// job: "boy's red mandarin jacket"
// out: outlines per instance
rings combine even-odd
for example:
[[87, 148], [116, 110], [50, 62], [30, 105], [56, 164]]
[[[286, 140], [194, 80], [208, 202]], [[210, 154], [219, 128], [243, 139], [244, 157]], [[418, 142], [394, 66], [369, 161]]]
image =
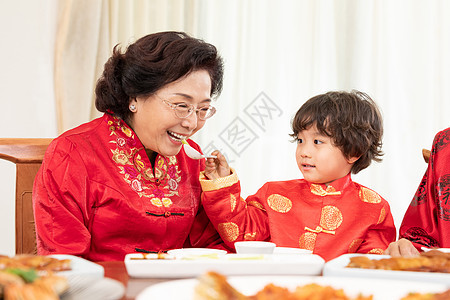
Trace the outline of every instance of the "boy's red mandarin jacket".
[[269, 240], [280, 246], [308, 249], [328, 260], [346, 253], [371, 253], [382, 254], [389, 244], [395, 240], [396, 232], [389, 205], [382, 197], [375, 192], [352, 181], [350, 174], [333, 182], [327, 186], [323, 184], [312, 184], [303, 179], [265, 183], [256, 194], [244, 199], [240, 197], [240, 184], [237, 176], [234, 172], [232, 175], [216, 180], [207, 180], [202, 173], [200, 180], [203, 189], [202, 202], [205, 210], [226, 243], [232, 248], [235, 241], [252, 240]]
[[[176, 156], [166, 157], [158, 155], [153, 169], [143, 146], [131, 128], [118, 118], [106, 114], [101, 117], [67, 132], [54, 140], [48, 148], [41, 168], [36, 176], [33, 193], [33, 201], [37, 235], [38, 254], [51, 254], [60, 253], [78, 255], [93, 261], [116, 260], [123, 260], [125, 254], [140, 251], [150, 251], [155, 252], [184, 247], [210, 247], [223, 248], [223, 244], [217, 232], [209, 221], [200, 203], [201, 188], [199, 182], [199, 174], [204, 168], [204, 160], [193, 160], [186, 156], [183, 149]], [[190, 145], [199, 150], [198, 145], [189, 140]]]

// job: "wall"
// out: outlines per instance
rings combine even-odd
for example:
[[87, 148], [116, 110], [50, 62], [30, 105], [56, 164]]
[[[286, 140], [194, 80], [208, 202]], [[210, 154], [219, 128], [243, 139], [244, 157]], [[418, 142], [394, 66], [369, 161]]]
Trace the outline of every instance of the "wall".
[[[56, 7], [57, 1], [47, 0], [22, 0], [20, 1], [0, 1], [0, 35], [2, 39], [2, 46], [0, 50], [1, 70], [0, 77], [1, 103], [0, 118], [0, 137], [56, 137], [56, 123], [53, 93], [53, 49], [56, 26]], [[15, 253], [15, 165], [7, 161], [0, 160], [0, 254], [11, 255]]]

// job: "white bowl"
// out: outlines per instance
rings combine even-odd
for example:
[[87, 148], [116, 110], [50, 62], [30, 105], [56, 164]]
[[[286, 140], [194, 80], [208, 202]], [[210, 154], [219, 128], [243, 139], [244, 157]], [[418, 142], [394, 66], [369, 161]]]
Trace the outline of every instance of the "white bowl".
[[235, 242], [234, 247], [235, 245], [236, 252], [239, 254], [272, 254], [276, 246], [276, 244], [271, 242], [259, 241], [242, 241], [240, 242]]
[[298, 248], [282, 247], [276, 247], [273, 252], [273, 254], [312, 254], [312, 251], [310, 250]]

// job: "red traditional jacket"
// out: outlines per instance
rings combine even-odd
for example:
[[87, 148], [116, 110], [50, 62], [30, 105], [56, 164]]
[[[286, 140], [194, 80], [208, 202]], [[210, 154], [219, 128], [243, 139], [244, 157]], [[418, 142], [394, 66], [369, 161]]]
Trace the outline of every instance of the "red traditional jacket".
[[245, 200], [240, 197], [240, 184], [235, 172], [231, 175], [217, 180], [207, 180], [202, 173], [200, 180], [204, 192], [202, 196], [202, 203], [207, 214], [222, 237], [229, 247], [233, 247], [234, 241], [251, 240], [269, 240], [280, 246], [308, 249], [328, 260], [346, 253], [374, 253], [381, 254], [396, 237], [396, 231], [388, 203], [377, 193], [352, 181], [350, 174], [333, 182], [327, 186], [323, 184], [313, 184], [303, 179], [267, 183], [254, 195], [250, 196]]
[[[192, 160], [186, 156], [183, 149], [176, 156], [166, 157], [158, 155], [155, 162], [154, 172], [143, 146], [133, 131], [123, 121], [108, 114], [82, 125], [61, 135], [50, 144], [35, 180], [33, 192], [33, 202], [36, 225], [38, 254], [51, 254], [60, 253], [77, 255], [93, 261], [112, 260], [123, 260], [125, 254], [140, 251], [158, 251], [184, 247], [223, 247], [223, 243], [214, 227], [209, 221], [200, 203], [201, 188], [199, 182], [199, 174], [204, 168], [204, 160]], [[198, 145], [189, 140], [190, 145], [199, 150]]]
[[450, 248], [450, 144], [450, 127], [437, 133], [434, 139], [429, 162], [428, 167], [409, 207], [406, 212], [400, 228], [400, 237], [408, 239], [412, 242], [419, 251], [421, 246], [430, 247], [435, 247]]

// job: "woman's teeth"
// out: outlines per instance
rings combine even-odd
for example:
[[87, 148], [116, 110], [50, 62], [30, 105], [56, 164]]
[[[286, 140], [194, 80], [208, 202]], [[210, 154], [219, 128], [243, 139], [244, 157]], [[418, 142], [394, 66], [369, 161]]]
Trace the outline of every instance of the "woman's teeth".
[[188, 136], [178, 134], [170, 131], [168, 131], [169, 137], [174, 140], [180, 142], [184, 139], [188, 138], [186, 137]]

